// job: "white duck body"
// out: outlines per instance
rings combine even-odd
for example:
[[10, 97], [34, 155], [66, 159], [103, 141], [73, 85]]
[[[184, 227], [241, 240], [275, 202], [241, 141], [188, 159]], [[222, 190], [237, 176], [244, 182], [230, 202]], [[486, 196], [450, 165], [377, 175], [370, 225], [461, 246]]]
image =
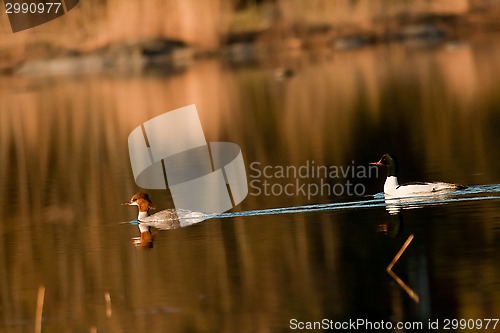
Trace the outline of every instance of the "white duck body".
[[156, 227], [158, 229], [176, 229], [181, 227], [179, 221], [179, 219], [174, 209], [167, 209], [162, 211], [161, 211], [151, 215], [139, 218], [140, 223], [139, 225]]
[[174, 229], [190, 225], [201, 222], [209, 218], [216, 216], [218, 214], [212, 214], [181, 209], [167, 209], [143, 218], [139, 218], [140, 224], [154, 227], [158, 229]]
[[406, 197], [413, 196], [434, 195], [443, 192], [455, 190], [460, 188], [460, 186], [455, 184], [448, 183], [442, 182], [436, 182], [432, 183], [428, 182], [416, 183], [412, 183], [403, 185], [399, 185], [398, 180], [396, 176], [388, 176], [384, 185], [384, 194], [393, 197]]

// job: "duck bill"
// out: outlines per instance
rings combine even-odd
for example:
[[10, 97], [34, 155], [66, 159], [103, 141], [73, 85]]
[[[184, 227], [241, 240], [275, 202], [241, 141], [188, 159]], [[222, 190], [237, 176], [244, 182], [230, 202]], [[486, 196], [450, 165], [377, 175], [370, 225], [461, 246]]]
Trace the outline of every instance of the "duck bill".
[[373, 165], [382, 166], [383, 165], [381, 161], [382, 160], [375, 162], [370, 162], [369, 165]]

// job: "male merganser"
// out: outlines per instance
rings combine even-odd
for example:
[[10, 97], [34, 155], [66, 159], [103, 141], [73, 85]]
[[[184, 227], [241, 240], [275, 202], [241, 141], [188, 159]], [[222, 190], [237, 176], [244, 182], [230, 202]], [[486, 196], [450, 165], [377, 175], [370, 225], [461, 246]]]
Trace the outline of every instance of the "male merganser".
[[371, 165], [384, 166], [388, 166], [388, 175], [384, 185], [384, 193], [387, 195], [397, 197], [431, 195], [465, 188], [465, 186], [456, 184], [441, 182], [418, 182], [399, 185], [397, 177], [398, 169], [398, 163], [395, 157], [390, 154], [386, 154], [377, 162], [368, 163]]

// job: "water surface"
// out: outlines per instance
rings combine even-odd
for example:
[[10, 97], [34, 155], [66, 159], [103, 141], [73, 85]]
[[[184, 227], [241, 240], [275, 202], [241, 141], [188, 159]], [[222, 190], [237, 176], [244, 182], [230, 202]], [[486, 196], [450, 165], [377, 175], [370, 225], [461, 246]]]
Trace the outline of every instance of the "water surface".
[[[500, 45], [495, 39], [425, 47], [397, 44], [350, 51], [286, 55], [270, 61], [234, 66], [218, 60], [199, 61], [183, 72], [166, 76], [154, 71], [139, 75], [112, 74], [75, 77], [5, 77], [0, 80], [0, 213], [0, 332], [23, 332], [33, 330], [38, 286], [45, 285], [42, 330], [49, 332], [79, 331], [130, 332], [288, 332], [291, 318], [301, 321], [368, 319], [374, 321], [423, 321], [438, 318], [478, 319], [499, 317], [500, 305], [499, 233], [500, 135], [499, 59]], [[187, 228], [159, 232], [152, 250], [135, 249], [130, 239], [138, 234], [137, 226], [119, 223], [136, 217], [135, 209], [119, 205], [136, 192], [128, 156], [127, 136], [136, 126], [159, 114], [195, 102], [208, 141], [231, 141], [241, 146], [247, 166], [256, 161], [262, 166], [301, 166], [308, 162], [326, 166], [366, 166], [388, 151], [399, 156], [402, 181], [439, 180], [469, 185], [469, 189], [436, 205], [431, 199], [391, 216], [380, 194], [386, 172], [382, 169], [373, 177], [299, 178], [307, 184], [362, 184], [363, 196], [333, 195], [256, 195], [254, 189], [233, 215], [206, 221]], [[415, 237], [393, 269], [420, 297], [416, 304], [385, 270], [410, 234]], [[149, 191], [158, 209], [170, 208], [173, 202], [167, 192]], [[274, 70], [277, 65], [294, 67], [295, 75], [287, 81], [276, 81]], [[274, 178], [267, 181], [284, 186], [298, 179]], [[249, 180], [266, 180], [248, 167]], [[106, 292], [111, 300], [111, 314], [106, 311]]]

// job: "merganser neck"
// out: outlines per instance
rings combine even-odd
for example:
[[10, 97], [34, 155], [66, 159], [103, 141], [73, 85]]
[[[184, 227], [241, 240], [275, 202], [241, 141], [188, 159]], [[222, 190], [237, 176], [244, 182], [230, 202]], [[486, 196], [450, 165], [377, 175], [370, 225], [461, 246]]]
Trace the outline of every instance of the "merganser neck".
[[396, 178], [397, 176], [397, 165], [394, 163], [392, 163], [388, 165], [388, 177], [392, 177]]
[[147, 211], [141, 212], [141, 210], [138, 214], [138, 220], [144, 219], [145, 218], [149, 216], [149, 212]]
[[[141, 223], [139, 223], [139, 229], [141, 233], [148, 232], [149, 232], [149, 226], [145, 225]], [[147, 211], [142, 211], [144, 212], [139, 212], [138, 217], [138, 219], [139, 221], [149, 216], [149, 212]]]
[[384, 193], [389, 194], [393, 194], [399, 186], [398, 180], [396, 176], [388, 176], [384, 185]]

